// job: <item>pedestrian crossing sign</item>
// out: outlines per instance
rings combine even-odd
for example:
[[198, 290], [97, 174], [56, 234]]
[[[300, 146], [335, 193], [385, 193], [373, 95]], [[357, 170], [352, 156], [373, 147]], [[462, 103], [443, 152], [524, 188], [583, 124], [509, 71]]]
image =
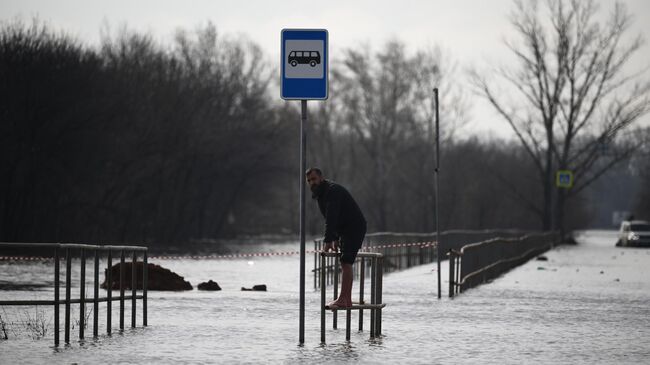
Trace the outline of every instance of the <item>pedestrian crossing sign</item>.
[[574, 179], [573, 172], [569, 170], [558, 170], [556, 174], [556, 186], [559, 188], [571, 188], [573, 185]]

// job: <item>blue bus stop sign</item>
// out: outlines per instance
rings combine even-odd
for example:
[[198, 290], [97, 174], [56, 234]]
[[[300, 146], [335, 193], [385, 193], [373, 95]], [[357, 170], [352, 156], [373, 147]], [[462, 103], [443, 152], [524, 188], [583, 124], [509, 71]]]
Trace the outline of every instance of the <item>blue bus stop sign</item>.
[[281, 33], [281, 98], [287, 100], [323, 100], [328, 98], [328, 32], [324, 29], [283, 29]]

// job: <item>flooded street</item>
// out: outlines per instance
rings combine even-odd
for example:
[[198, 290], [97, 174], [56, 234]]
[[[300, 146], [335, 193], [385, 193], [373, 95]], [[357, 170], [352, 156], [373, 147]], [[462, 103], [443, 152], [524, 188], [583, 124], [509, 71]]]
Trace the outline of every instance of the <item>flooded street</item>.
[[[447, 268], [443, 262], [443, 299], [437, 300], [434, 265], [426, 265], [387, 275], [384, 280], [383, 338], [372, 340], [368, 338], [368, 314], [364, 333], [353, 330], [351, 342], [345, 342], [344, 316], [339, 316], [339, 330], [327, 329], [327, 345], [319, 345], [319, 293], [312, 290], [312, 276], [307, 276], [306, 346], [298, 347], [298, 256], [232, 260], [163, 260], [153, 261], [182, 275], [194, 285], [209, 279], [217, 281], [224, 290], [217, 292], [149, 292], [149, 328], [127, 329], [122, 334], [117, 330], [119, 305], [114, 304], [114, 334], [79, 342], [76, 329], [71, 331], [72, 344], [53, 349], [51, 331], [45, 339], [34, 340], [21, 336], [0, 342], [0, 364], [31, 363], [272, 363], [482, 363], [574, 363], [593, 364], [648, 363], [650, 355], [650, 250], [614, 247], [613, 232], [590, 231], [579, 235], [577, 246], [562, 246], [546, 253], [547, 261], [530, 261], [488, 284], [469, 290], [453, 299], [447, 299]], [[33, 263], [15, 264], [0, 261], [0, 281], [51, 282], [51, 264]], [[33, 291], [0, 291], [2, 299], [50, 299], [52, 291], [47, 288]], [[35, 312], [33, 307], [9, 308], [0, 309], [3, 318], [19, 318], [23, 311]], [[269, 292], [241, 292], [240, 287], [267, 283]], [[100, 333], [105, 331], [105, 312], [100, 312]], [[130, 325], [130, 303], [126, 303], [126, 325]], [[295, 249], [295, 245], [286, 245], [277, 249]], [[78, 306], [72, 306], [72, 314], [78, 316]], [[51, 309], [45, 308], [45, 316], [52, 316]], [[309, 254], [307, 268], [314, 267]], [[353, 313], [353, 327], [359, 321]]]

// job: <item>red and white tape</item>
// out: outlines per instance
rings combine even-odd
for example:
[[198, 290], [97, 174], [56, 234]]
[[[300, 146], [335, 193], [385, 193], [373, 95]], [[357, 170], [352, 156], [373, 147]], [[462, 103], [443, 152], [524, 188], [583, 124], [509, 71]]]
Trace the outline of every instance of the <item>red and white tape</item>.
[[32, 257], [12, 256], [0, 256], [0, 261], [46, 261], [53, 260], [53, 258], [49, 257]]
[[[249, 253], [218, 255], [200, 255], [178, 256], [159, 255], [155, 256], [150, 256], [149, 259], [167, 260], [188, 259], [192, 259], [196, 260], [203, 259], [231, 259], [255, 257], [289, 256], [295, 255], [299, 255], [301, 251], [286, 251], [284, 252], [267, 252]], [[401, 243], [370, 246], [362, 247], [361, 252], [376, 252], [380, 250], [389, 248], [414, 247], [425, 248], [437, 246], [437, 242], [433, 241], [429, 242]], [[0, 261], [44, 261], [53, 260], [53, 258], [43, 257], [4, 256], [0, 256]], [[312, 254], [321, 252], [317, 250], [308, 250], [305, 254]]]

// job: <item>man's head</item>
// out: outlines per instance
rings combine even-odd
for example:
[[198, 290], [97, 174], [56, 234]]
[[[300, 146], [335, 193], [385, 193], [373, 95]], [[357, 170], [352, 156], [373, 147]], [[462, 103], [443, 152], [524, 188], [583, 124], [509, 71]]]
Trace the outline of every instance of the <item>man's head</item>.
[[319, 168], [315, 167], [312, 167], [307, 170], [305, 174], [307, 183], [308, 183], [310, 188], [312, 192], [316, 192], [317, 189], [324, 179], [322, 172]]

